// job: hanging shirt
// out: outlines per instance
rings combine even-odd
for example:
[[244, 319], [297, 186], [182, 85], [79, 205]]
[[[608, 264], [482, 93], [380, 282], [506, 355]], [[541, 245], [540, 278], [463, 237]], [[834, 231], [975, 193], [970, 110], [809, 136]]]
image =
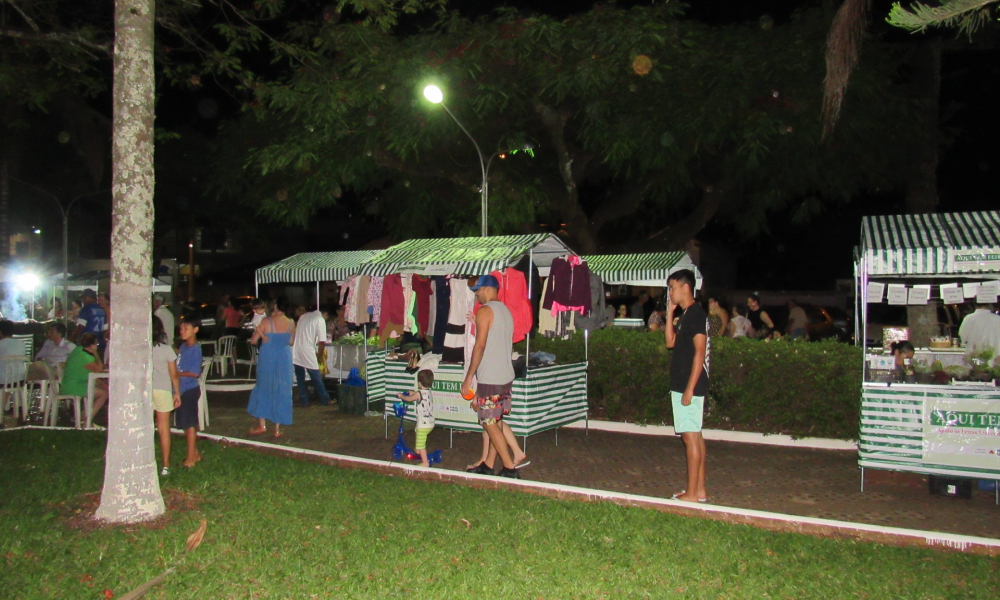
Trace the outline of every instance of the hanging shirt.
[[444, 340], [443, 360], [447, 362], [460, 363], [465, 361], [465, 352], [466, 336], [470, 323], [467, 319], [467, 315], [474, 305], [475, 299], [474, 293], [470, 290], [467, 281], [460, 278], [453, 278], [448, 281], [450, 289], [450, 303], [448, 314], [446, 333]]
[[[567, 259], [557, 258], [551, 262], [550, 273], [546, 288], [546, 295], [543, 305], [543, 309], [557, 311], [562, 310], [574, 310], [583, 314], [589, 313], [591, 304], [589, 268], [583, 260], [574, 266]], [[575, 259], [579, 257], [570, 257]]]
[[379, 276], [372, 276], [370, 280], [366, 299], [367, 307], [371, 309], [371, 322], [376, 323], [380, 322], [381, 303], [384, 277]]
[[591, 302], [590, 311], [585, 315], [577, 315], [575, 318], [575, 324], [578, 328], [589, 331], [592, 331], [603, 328], [607, 323], [607, 319], [605, 303], [604, 285], [599, 275], [594, 272], [590, 272], [590, 290]]
[[531, 330], [534, 324], [531, 305], [528, 298], [527, 283], [523, 272], [512, 268], [507, 268], [504, 273], [497, 271], [491, 273], [500, 282], [501, 286], [498, 295], [498, 300], [508, 308], [513, 320], [513, 335], [512, 342], [517, 343], [524, 339]]
[[448, 325], [448, 318], [450, 310], [450, 287], [448, 281], [442, 276], [435, 276], [433, 279], [435, 289], [436, 309], [436, 318], [433, 333], [433, 343], [432, 352], [436, 354], [443, 354], [445, 341]]
[[432, 286], [430, 278], [417, 275], [414, 275], [412, 282], [412, 287], [415, 299], [418, 330], [421, 335], [429, 331], [429, 322]]
[[379, 322], [380, 335], [384, 338], [384, 333], [386, 329], [386, 325], [390, 323], [399, 326], [403, 325], [405, 302], [401, 277], [399, 274], [393, 274], [385, 277], [383, 281], [382, 299]]

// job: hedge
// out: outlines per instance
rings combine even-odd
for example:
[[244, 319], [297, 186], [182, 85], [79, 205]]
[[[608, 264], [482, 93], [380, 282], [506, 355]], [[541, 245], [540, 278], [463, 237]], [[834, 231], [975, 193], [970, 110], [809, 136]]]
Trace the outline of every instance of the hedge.
[[[774, 341], [767, 342], [747, 339], [711, 338], [711, 379], [705, 414], [705, 428], [792, 435], [796, 437], [824, 437], [855, 440], [858, 434], [861, 387], [862, 349], [857, 347], [834, 342]], [[671, 352], [666, 349], [662, 333], [646, 333], [613, 329], [591, 332], [589, 348], [589, 400], [592, 416], [601, 416], [613, 420], [672, 424], [669, 397], [669, 367]], [[556, 355], [563, 363], [584, 361], [583, 335], [567, 341], [536, 337], [531, 344], [531, 352], [542, 350]]]

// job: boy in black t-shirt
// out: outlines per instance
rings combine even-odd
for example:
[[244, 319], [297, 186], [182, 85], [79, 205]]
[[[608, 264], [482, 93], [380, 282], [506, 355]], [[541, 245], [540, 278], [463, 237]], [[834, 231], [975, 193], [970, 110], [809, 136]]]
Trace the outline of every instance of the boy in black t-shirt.
[[[705, 480], [705, 443], [702, 434], [702, 423], [704, 400], [708, 390], [709, 376], [709, 350], [707, 332], [707, 316], [703, 308], [694, 299], [695, 277], [691, 270], [680, 270], [668, 277], [669, 299], [665, 321], [665, 334], [666, 346], [673, 349], [670, 373], [670, 393], [674, 419], [675, 432], [680, 434], [685, 445], [688, 476], [687, 489], [674, 495], [674, 499], [691, 502], [708, 502]], [[676, 329], [674, 323], [675, 313], [679, 308], [681, 312]]]

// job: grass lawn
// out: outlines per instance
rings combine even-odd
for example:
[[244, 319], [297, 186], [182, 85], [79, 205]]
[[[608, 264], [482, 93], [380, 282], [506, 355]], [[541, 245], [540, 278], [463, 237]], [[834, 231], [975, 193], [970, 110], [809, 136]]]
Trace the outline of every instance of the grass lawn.
[[[908, 549], [779, 533], [601, 503], [591, 504], [392, 477], [270, 456], [200, 441], [203, 460], [193, 471], [178, 467], [162, 484], [166, 497], [187, 499], [196, 509], [175, 511], [159, 525], [122, 528], [81, 527], [73, 509], [92, 501], [102, 481], [104, 436], [100, 433], [39, 431], [0, 432], [0, 596], [7, 598], [104, 598], [106, 589], [118, 597], [160, 573], [182, 555], [186, 538], [207, 518], [205, 541], [148, 598], [561, 598], [997, 598], [1000, 593], [1000, 559], [951, 552]], [[175, 462], [179, 463], [184, 451], [175, 437]]]

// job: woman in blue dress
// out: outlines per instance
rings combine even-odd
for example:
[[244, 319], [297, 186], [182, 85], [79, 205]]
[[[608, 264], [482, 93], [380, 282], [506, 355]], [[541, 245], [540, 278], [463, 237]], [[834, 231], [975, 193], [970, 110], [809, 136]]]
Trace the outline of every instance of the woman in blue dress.
[[275, 423], [274, 438], [283, 437], [279, 426], [292, 424], [293, 378], [293, 370], [291, 348], [294, 339], [295, 323], [285, 314], [289, 306], [287, 298], [281, 296], [275, 303], [270, 317], [264, 319], [256, 329], [250, 341], [253, 345], [262, 340], [258, 359], [256, 384], [251, 394], [247, 410], [253, 416], [259, 419], [259, 425], [249, 431], [249, 435], [261, 435], [267, 433], [266, 420]]

